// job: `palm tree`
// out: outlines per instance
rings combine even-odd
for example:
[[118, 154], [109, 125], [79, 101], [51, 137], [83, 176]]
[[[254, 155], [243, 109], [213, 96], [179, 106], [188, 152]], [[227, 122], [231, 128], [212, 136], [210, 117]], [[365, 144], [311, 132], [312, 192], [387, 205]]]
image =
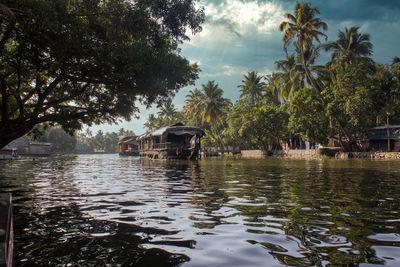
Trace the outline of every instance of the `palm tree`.
[[282, 73], [273, 73], [269, 75], [266, 75], [265, 80], [266, 78], [266, 85], [264, 88], [265, 93], [264, 96], [266, 103], [270, 104], [274, 104], [279, 105], [282, 101], [283, 103], [282, 94], [282, 88], [284, 84], [283, 82], [283, 78]]
[[[321, 93], [321, 83], [317, 83], [310, 72], [309, 64], [307, 62], [305, 53], [306, 49], [316, 50], [313, 44], [314, 39], [319, 43], [320, 43], [319, 37], [325, 37], [327, 40], [327, 36], [318, 29], [327, 30], [327, 24], [315, 16], [320, 14], [318, 8], [312, 7], [311, 4], [302, 2], [303, 3], [296, 2], [294, 9], [294, 14], [286, 13], [285, 16], [288, 21], [282, 22], [279, 26], [279, 31], [285, 31], [283, 38], [285, 52], [287, 52], [287, 48], [293, 39], [297, 38], [295, 42], [299, 49], [299, 53], [301, 61], [307, 81], [316, 92], [320, 100], [327, 106], [327, 103]], [[334, 117], [345, 136], [349, 141], [354, 143], [355, 140], [349, 135], [347, 130], [344, 127], [342, 122], [338, 119], [337, 115], [331, 114]]]
[[306, 49], [312, 50], [316, 49], [313, 45], [314, 38], [319, 44], [320, 42], [319, 37], [328, 37], [318, 29], [327, 30], [327, 24], [315, 16], [320, 13], [318, 8], [313, 7], [308, 3], [301, 2], [303, 3], [296, 2], [294, 9], [294, 15], [286, 12], [285, 16], [288, 21], [282, 22], [279, 26], [279, 31], [285, 31], [283, 38], [285, 52], [287, 52], [287, 48], [294, 38], [297, 38], [296, 42], [300, 53], [301, 61], [307, 80], [317, 92], [317, 93], [322, 99], [321, 90], [315, 82], [310, 72], [305, 53]]
[[243, 98], [241, 97], [249, 96], [253, 104], [260, 100], [263, 96], [263, 88], [267, 85], [263, 82], [262, 81], [263, 77], [262, 76], [258, 76], [256, 72], [252, 71], [254, 72], [250, 72], [246, 75], [244, 75], [244, 80], [242, 80], [242, 85], [237, 86], [241, 89], [241, 93], [240, 97]]
[[223, 90], [213, 81], [209, 81], [206, 85], [202, 84], [203, 96], [201, 100], [200, 106], [202, 118], [203, 122], [214, 124], [221, 120], [224, 108], [228, 107], [231, 103], [229, 99], [223, 98]]
[[[281, 89], [281, 96], [284, 101], [288, 100], [293, 96], [295, 92], [302, 88], [306, 85], [311, 85], [306, 75], [302, 62], [302, 58], [300, 55], [300, 49], [296, 43], [294, 44], [298, 57], [294, 53], [290, 55], [286, 55], [286, 59], [281, 60], [274, 62], [277, 69], [282, 71], [282, 76], [283, 86]], [[310, 72], [315, 78], [314, 82], [318, 84], [320, 89], [326, 82], [326, 80], [329, 76], [325, 67], [316, 65], [313, 65], [315, 61], [319, 54], [319, 47], [311, 49], [308, 44], [304, 50], [304, 54], [305, 60]]]
[[166, 103], [166, 104], [161, 107], [160, 106], [160, 111], [157, 112], [158, 116], [167, 119], [171, 119], [175, 117], [177, 112], [176, 108], [175, 108], [174, 104], [170, 103]]
[[153, 114], [150, 114], [147, 119], [148, 120], [144, 123], [144, 127], [149, 131], [151, 131], [158, 128], [162, 127], [161, 120]]
[[277, 69], [282, 71], [281, 76], [280, 74], [281, 80], [281, 90], [280, 94], [283, 101], [288, 101], [292, 95], [298, 90], [304, 86], [304, 80], [305, 78], [303, 74], [305, 72], [300, 64], [301, 69], [299, 69], [299, 65], [297, 61], [294, 53], [290, 55], [286, 55], [286, 59], [276, 61], [275, 66]]
[[204, 98], [204, 94], [198, 89], [196, 87], [193, 91], [191, 90], [187, 96], [186, 94], [186, 98], [185, 102], [186, 104], [184, 107], [184, 112], [186, 116], [189, 120], [193, 119], [195, 124], [195, 126], [200, 126], [201, 118], [201, 107], [202, 99]]
[[341, 65], [345, 65], [353, 62], [357, 60], [366, 60], [371, 61], [370, 57], [372, 54], [373, 45], [370, 41], [370, 34], [362, 34], [358, 32], [359, 27], [354, 27], [348, 28], [346, 27], [344, 32], [340, 30], [339, 31], [337, 40], [323, 45], [324, 51], [333, 51], [331, 55], [331, 62], [337, 62]]

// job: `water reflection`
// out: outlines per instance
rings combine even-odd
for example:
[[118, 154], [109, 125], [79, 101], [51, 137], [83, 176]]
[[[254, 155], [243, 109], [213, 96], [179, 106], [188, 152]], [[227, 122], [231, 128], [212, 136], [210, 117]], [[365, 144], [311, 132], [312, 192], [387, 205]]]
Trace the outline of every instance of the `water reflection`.
[[143, 159], [113, 155], [81, 155], [74, 158], [66, 158], [0, 162], [0, 179], [1, 191], [13, 192], [15, 207], [16, 241], [18, 266], [46, 265], [57, 266], [66, 264], [92, 266], [109, 264], [113, 266], [233, 266], [308, 266], [381, 264], [397, 267], [400, 263], [400, 218], [399, 214], [400, 178], [400, 163], [392, 161], [359, 161], [355, 160], [297, 161], [282, 159], [254, 160], [237, 160], [209, 159], [198, 161], [168, 161]]

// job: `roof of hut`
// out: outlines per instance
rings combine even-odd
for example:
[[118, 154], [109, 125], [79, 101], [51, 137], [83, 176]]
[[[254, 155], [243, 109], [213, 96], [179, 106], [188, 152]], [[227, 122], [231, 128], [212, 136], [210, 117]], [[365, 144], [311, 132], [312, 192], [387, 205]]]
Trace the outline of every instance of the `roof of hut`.
[[137, 136], [128, 136], [121, 138], [118, 142], [118, 144], [134, 144], [136, 142]]
[[138, 139], [141, 139], [152, 136], [159, 136], [170, 133], [177, 135], [181, 135], [188, 134], [192, 135], [203, 136], [204, 132], [201, 128], [197, 127], [189, 126], [185, 126], [181, 123], [178, 123], [171, 125], [157, 129], [152, 132], [148, 132], [138, 137]]

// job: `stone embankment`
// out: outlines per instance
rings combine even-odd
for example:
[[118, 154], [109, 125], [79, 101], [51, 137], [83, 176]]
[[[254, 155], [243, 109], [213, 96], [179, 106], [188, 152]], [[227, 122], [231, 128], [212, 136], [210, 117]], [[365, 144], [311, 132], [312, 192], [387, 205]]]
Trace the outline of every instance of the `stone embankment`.
[[290, 158], [305, 159], [315, 159], [321, 156], [335, 157], [333, 156], [340, 150], [335, 148], [318, 148], [320, 149], [298, 150], [278, 150], [273, 152], [269, 152], [261, 150], [242, 150], [240, 155], [244, 158], [263, 158], [269, 156], [286, 157]]
[[260, 150], [242, 150], [241, 153], [242, 158], [264, 158], [269, 156], [284, 157], [298, 159], [317, 159], [323, 157], [330, 157], [340, 159], [358, 158], [369, 159], [400, 159], [400, 152], [341, 152], [339, 148], [318, 148], [320, 149], [298, 150], [279, 150], [272, 152], [268, 152]]
[[335, 156], [335, 158], [342, 159], [354, 158], [371, 159], [400, 159], [400, 152], [338, 152]]

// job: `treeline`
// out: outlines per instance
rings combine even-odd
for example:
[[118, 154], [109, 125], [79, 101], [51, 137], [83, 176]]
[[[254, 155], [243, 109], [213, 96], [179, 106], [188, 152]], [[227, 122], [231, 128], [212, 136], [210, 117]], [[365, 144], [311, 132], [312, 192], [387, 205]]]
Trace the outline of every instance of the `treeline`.
[[98, 152], [113, 153], [118, 152], [118, 140], [123, 136], [135, 135], [132, 131], [122, 128], [117, 132], [104, 132], [100, 130], [94, 135], [89, 129], [85, 132], [79, 132], [73, 135], [68, 134], [60, 127], [50, 127], [30, 138], [40, 142], [47, 142], [52, 143], [52, 151], [57, 153], [89, 153]]
[[[201, 89], [194, 89], [187, 95], [184, 108], [179, 111], [170, 103], [166, 105], [156, 114], [150, 115], [145, 125], [149, 131], [179, 121], [189, 125], [202, 127], [207, 132], [203, 143], [208, 146], [223, 146], [232, 145], [244, 148], [280, 148], [283, 135], [299, 134], [303, 140], [315, 141], [326, 146], [330, 139], [336, 139], [345, 150], [363, 150], [363, 143], [369, 139], [373, 126], [400, 123], [400, 59], [395, 56], [389, 66], [372, 61], [373, 46], [369, 34], [361, 33], [358, 27], [339, 29], [336, 41], [321, 44], [320, 39], [328, 39], [324, 33], [327, 29], [327, 24], [318, 18], [319, 10], [308, 3], [295, 3], [293, 14], [287, 13], [279, 28], [283, 33], [283, 49], [286, 55], [284, 59], [275, 61], [276, 72], [266, 76], [259, 75], [254, 71], [245, 75], [241, 85], [237, 85], [241, 93], [239, 100], [234, 104], [223, 97], [223, 90], [213, 81], [203, 84]], [[323, 65], [315, 64], [322, 51], [330, 52], [330, 60]]]

